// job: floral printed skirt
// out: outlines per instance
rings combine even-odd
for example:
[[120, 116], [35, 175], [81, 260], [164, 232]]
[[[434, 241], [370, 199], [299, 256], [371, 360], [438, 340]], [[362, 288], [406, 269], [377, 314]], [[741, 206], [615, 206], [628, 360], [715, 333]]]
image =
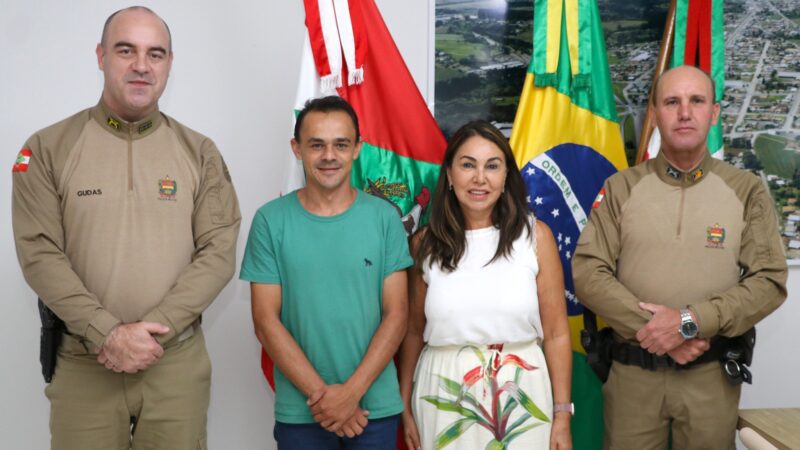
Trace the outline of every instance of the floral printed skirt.
[[548, 449], [553, 405], [550, 379], [541, 347], [535, 341], [526, 343], [432, 347], [427, 345], [421, 353], [416, 369], [412, 399], [412, 409], [420, 435], [422, 450], [443, 449], [474, 450], [525, 450]]

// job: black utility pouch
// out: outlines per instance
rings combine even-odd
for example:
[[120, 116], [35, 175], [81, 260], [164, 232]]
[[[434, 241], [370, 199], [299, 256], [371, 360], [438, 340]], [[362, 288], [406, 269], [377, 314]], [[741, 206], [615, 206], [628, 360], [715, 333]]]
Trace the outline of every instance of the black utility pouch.
[[723, 372], [728, 382], [735, 386], [744, 383], [752, 384], [752, 374], [747, 366], [751, 365], [756, 341], [756, 331], [754, 327], [742, 335], [732, 338], [728, 340], [728, 347], [721, 357], [720, 362]]
[[38, 307], [42, 324], [40, 332], [40, 352], [39, 357], [42, 370], [42, 374], [46, 383], [50, 383], [55, 370], [57, 354], [66, 327], [63, 321], [39, 299], [38, 302]]

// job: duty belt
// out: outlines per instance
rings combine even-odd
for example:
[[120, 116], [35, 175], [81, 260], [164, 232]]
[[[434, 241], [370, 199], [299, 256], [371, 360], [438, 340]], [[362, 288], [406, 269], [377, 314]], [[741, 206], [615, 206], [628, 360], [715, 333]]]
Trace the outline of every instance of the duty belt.
[[622, 364], [629, 365], [638, 366], [644, 369], [655, 371], [661, 368], [673, 368], [679, 370], [688, 369], [698, 365], [710, 362], [719, 361], [728, 349], [728, 338], [718, 338], [713, 340], [709, 349], [698, 358], [686, 364], [679, 364], [666, 354], [661, 356], [651, 353], [637, 345], [621, 342], [615, 342], [611, 344], [610, 353], [611, 359]]

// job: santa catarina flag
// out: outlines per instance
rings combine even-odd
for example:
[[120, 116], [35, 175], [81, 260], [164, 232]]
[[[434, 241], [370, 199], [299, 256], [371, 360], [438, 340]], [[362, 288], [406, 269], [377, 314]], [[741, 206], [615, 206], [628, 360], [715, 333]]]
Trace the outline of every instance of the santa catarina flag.
[[[373, 0], [304, 0], [307, 34], [295, 108], [295, 115], [308, 99], [329, 95], [340, 95], [352, 105], [358, 116], [363, 146], [359, 157], [353, 164], [352, 183], [354, 187], [384, 199], [394, 205], [409, 235], [427, 220], [427, 207], [438, 176], [446, 145], [445, 139], [422, 97]], [[289, 164], [284, 192], [289, 192], [303, 185], [302, 166], [293, 159]], [[262, 370], [273, 388], [273, 366], [266, 353], [262, 351]]]
[[[446, 141], [415, 84], [373, 0], [304, 0], [308, 33], [304, 51], [295, 106], [295, 115], [307, 100], [326, 95], [340, 95], [352, 105], [358, 115], [363, 144], [361, 154], [353, 165], [352, 182], [355, 187], [385, 199], [397, 207], [409, 234], [425, 222], [430, 193], [434, 187], [446, 145]], [[295, 160], [291, 162], [283, 192], [288, 192], [303, 185], [302, 166]]]
[[[686, 65], [697, 66], [711, 76], [715, 83], [715, 100], [721, 102], [724, 94], [725, 62], [725, 51], [723, 5], [723, 0], [677, 0], [675, 10], [675, 29], [673, 34], [671, 67]], [[722, 117], [709, 131], [707, 146], [709, 151], [715, 158], [723, 159], [723, 140]], [[660, 136], [656, 128], [648, 145], [648, 149], [644, 159], [655, 158], [660, 146]]]
[[[343, 84], [336, 91], [351, 104], [358, 114], [363, 142], [362, 150], [353, 167], [352, 182], [355, 187], [383, 198], [396, 205], [409, 235], [425, 222], [430, 195], [437, 181], [447, 142], [420, 93], [373, 0], [349, 0], [351, 11], [359, 5], [366, 40], [368, 44], [363, 67], [363, 82]], [[344, 66], [344, 72], [348, 72], [350, 67]]]
[[567, 306], [572, 337], [573, 355], [572, 399], [577, 408], [572, 423], [574, 449], [602, 449], [603, 421], [601, 384], [587, 364], [578, 338], [583, 325], [582, 315], [583, 309], [575, 296], [571, 270], [571, 259], [579, 237], [606, 178], [614, 173], [627, 167], [606, 55], [603, 33], [595, 0], [534, 0], [533, 53], [518, 107], [510, 142], [529, 192], [528, 201], [537, 218], [545, 222], [553, 230], [564, 270]]

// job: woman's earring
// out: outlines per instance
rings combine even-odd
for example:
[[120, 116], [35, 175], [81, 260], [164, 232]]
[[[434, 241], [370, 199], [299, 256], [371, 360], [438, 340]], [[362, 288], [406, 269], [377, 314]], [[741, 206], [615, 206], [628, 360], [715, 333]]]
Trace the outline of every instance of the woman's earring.
[[451, 184], [449, 184], [449, 191], [452, 191], [453, 189], [453, 185]]

